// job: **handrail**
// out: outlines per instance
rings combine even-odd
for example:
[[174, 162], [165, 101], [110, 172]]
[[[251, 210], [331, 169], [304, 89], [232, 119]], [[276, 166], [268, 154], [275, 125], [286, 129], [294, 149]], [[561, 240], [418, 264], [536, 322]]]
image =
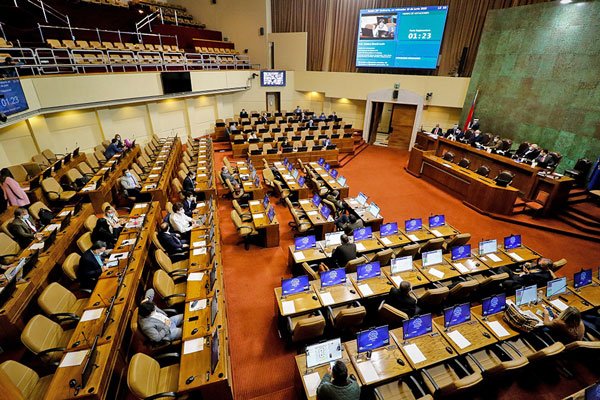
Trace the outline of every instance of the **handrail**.
[[49, 5], [45, 4], [42, 0], [25, 0], [29, 3], [37, 7], [42, 10], [43, 15], [46, 22], [48, 22], [48, 18], [47, 14], [49, 14], [61, 21], [67, 25], [69, 25], [69, 17], [63, 14], [59, 11]]
[[162, 20], [162, 15], [157, 11], [152, 12], [154, 13], [149, 14], [136, 23], [136, 31], [139, 35], [141, 29], [148, 25], [151, 32], [151, 22], [155, 20], [156, 18], [160, 16]]
[[[151, 33], [131, 32], [116, 30], [99, 29], [95, 28], [68, 27], [74, 40], [73, 31], [81, 31], [96, 32], [100, 41], [102, 41], [101, 37], [101, 33], [109, 33], [118, 34], [121, 42], [123, 42], [121, 35], [126, 35], [137, 36], [139, 41], [143, 43], [143, 37], [146, 36], [154, 37], [158, 38], [161, 44], [165, 41], [164, 38], [169, 38], [173, 39], [178, 46], [178, 39], [176, 35], [159, 34]], [[67, 29], [67, 27], [47, 25], [39, 25], [40, 31], [44, 28], [49, 29], [57, 29], [62, 30]]]

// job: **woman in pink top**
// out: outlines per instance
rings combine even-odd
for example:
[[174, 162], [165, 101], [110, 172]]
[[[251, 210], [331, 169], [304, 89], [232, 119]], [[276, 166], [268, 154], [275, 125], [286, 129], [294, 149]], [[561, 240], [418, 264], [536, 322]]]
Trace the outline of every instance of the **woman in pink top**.
[[15, 206], [22, 207], [31, 204], [26, 193], [20, 186], [18, 182], [12, 177], [10, 172], [6, 167], [0, 171], [0, 184], [2, 187], [4, 194], [4, 196], [10, 206]]

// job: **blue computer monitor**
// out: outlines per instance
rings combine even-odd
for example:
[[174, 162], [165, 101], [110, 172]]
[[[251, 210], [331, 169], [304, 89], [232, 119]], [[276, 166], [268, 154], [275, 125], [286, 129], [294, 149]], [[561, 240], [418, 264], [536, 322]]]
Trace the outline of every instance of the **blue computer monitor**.
[[307, 275], [303, 275], [287, 279], [282, 279], [282, 295], [285, 296], [294, 294], [304, 292], [309, 290], [309, 279]]
[[369, 226], [361, 228], [359, 228], [354, 230], [353, 233], [353, 237], [355, 242], [358, 241], [371, 238], [372, 236], [372, 228]]
[[320, 157], [322, 158], [319, 158], [317, 162], [319, 164], [317, 165], [323, 166], [324, 162], [325, 162], [324, 158]]
[[511, 235], [509, 236], [504, 238], [504, 248], [507, 250], [516, 248], [521, 247], [521, 235]]
[[468, 244], [460, 246], [455, 246], [451, 248], [451, 260], [453, 261], [457, 261], [462, 259], [466, 259], [471, 257], [471, 246]]
[[269, 199], [268, 195], [265, 195], [263, 199], [263, 208], [266, 210], [269, 205]]
[[408, 232], [414, 231], [423, 229], [422, 228], [422, 219], [420, 218], [414, 218], [405, 221], [405, 231]]
[[549, 298], [553, 296], [562, 294], [566, 292], [567, 282], [567, 277], [562, 277], [547, 282], [546, 291], [546, 297]]
[[377, 327], [362, 331], [357, 334], [357, 342], [358, 352], [362, 353], [373, 350], [389, 345], [390, 342], [389, 337], [389, 330], [387, 325]]
[[274, 207], [270, 206], [267, 212], [267, 215], [269, 219], [269, 222], [273, 222], [273, 221], [275, 217], [275, 212]]
[[445, 225], [445, 216], [443, 215], [434, 215], [429, 217], [429, 227], [432, 228], [439, 227]]
[[334, 179], [337, 178], [338, 174], [339, 174], [338, 170], [335, 169], [331, 169], [330, 174]]
[[345, 268], [339, 268], [320, 272], [320, 276], [321, 286], [323, 288], [344, 283], [346, 282], [346, 275]]
[[375, 261], [360, 265], [357, 268], [357, 281], [361, 281], [367, 279], [377, 277], [381, 275], [381, 269], [379, 261]]
[[259, 187], [260, 185], [260, 180], [257, 176], [254, 181], [255, 187]]
[[574, 274], [574, 288], [578, 289], [579, 288], [589, 285], [592, 283], [592, 269], [584, 269]]
[[331, 214], [331, 208], [324, 204], [322, 204], [320, 208], [320, 212], [323, 217], [325, 220], [329, 219], [329, 218]]
[[482, 301], [482, 315], [484, 317], [496, 314], [505, 310], [506, 306], [506, 295], [503, 293], [501, 293], [496, 295], [485, 298]]
[[380, 230], [380, 237], [384, 237], [396, 234], [398, 233], [398, 227], [397, 222], [392, 222], [385, 224], [381, 225]]
[[311, 235], [307, 236], [299, 237], [295, 238], [295, 251], [299, 251], [304, 250], [311, 248], [314, 248], [316, 245], [316, 239], [315, 235]]
[[298, 183], [300, 187], [303, 187], [305, 183], [305, 178], [304, 176], [300, 176], [298, 179]]
[[403, 321], [403, 340], [407, 340], [413, 338], [432, 332], [432, 318], [431, 314], [424, 314], [422, 315], [416, 316], [410, 319]]
[[585, 394], [584, 400], [600, 400], [600, 382], [599, 382], [585, 389], [585, 391], [584, 396]]
[[314, 194], [312, 198], [312, 203], [317, 207], [319, 206], [321, 202], [321, 198], [318, 194]]
[[516, 306], [526, 305], [537, 301], [537, 285], [533, 285], [525, 287], [516, 290]]
[[449, 328], [456, 325], [463, 323], [471, 319], [470, 305], [469, 303], [465, 303], [444, 309], [444, 324], [445, 328]]
[[492, 253], [496, 253], [497, 251], [497, 241], [496, 239], [492, 239], [490, 240], [486, 240], [479, 242], [479, 255], [481, 256]]
[[291, 163], [290, 162], [287, 166], [287, 169], [290, 173], [293, 169], [293, 164]]
[[330, 171], [331, 167], [329, 163], [325, 163], [323, 166], [324, 169], [328, 172]]

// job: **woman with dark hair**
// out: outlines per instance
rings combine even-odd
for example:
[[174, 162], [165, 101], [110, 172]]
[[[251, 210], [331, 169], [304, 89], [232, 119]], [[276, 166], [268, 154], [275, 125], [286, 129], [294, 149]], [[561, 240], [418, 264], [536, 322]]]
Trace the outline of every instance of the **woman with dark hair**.
[[22, 207], [31, 204], [26, 193], [21, 187], [17, 181], [13, 177], [8, 168], [3, 168], [0, 172], [0, 185], [4, 193], [3, 198], [7, 201], [8, 205]]
[[105, 218], [99, 218], [93, 231], [91, 235], [92, 242], [100, 241], [105, 242], [107, 248], [112, 249], [116, 243], [118, 236], [115, 235], [111, 227], [108, 222]]

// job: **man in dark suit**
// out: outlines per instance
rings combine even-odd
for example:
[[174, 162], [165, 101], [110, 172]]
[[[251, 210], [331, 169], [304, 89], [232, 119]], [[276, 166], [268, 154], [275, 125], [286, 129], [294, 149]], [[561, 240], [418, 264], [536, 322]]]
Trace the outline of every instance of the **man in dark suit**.
[[245, 109], [242, 109], [240, 113], [239, 112], [239, 117], [242, 118], [248, 118], [248, 114]]
[[36, 226], [30, 218], [28, 211], [24, 208], [17, 208], [14, 212], [14, 217], [13, 221], [9, 223], [8, 228], [9, 231], [22, 249], [26, 248], [34, 239], [39, 240], [44, 236], [37, 231]]
[[117, 138], [113, 138], [110, 145], [107, 148], [104, 153], [104, 157], [105, 156], [107, 160], [113, 157], [114, 155], [123, 151], [123, 148], [119, 148], [118, 144], [118, 140]]
[[402, 281], [398, 289], [393, 286], [385, 300], [385, 303], [401, 311], [406, 313], [409, 317], [413, 317], [417, 312], [417, 301], [411, 294], [411, 286], [410, 282], [406, 281]]
[[469, 129], [473, 130], [473, 131], [481, 129], [480, 128], [479, 120], [478, 118], [474, 118], [472, 123]]
[[505, 272], [509, 274], [509, 279], [505, 280], [501, 285], [506, 289], [513, 290], [525, 286], [536, 285], [540, 287], [546, 286], [547, 282], [553, 279], [553, 277], [550, 270], [553, 265], [552, 260], [545, 258], [541, 258], [536, 262], [523, 264], [521, 273], [514, 273], [511, 268], [505, 267], [498, 268], [500, 273]]
[[193, 211], [195, 210], [196, 206], [196, 197], [194, 193], [195, 192], [186, 192], [185, 194], [185, 198], [182, 204], [183, 204], [184, 212], [187, 216], [192, 217]]
[[474, 147], [477, 147], [479, 143], [481, 143], [483, 139], [483, 136], [479, 130], [476, 130], [471, 138], [470, 137], [469, 144], [470, 144]]
[[190, 170], [186, 176], [182, 184], [183, 186], [183, 191], [188, 192], [194, 193], [195, 191], [195, 174], [194, 172]]
[[536, 165], [542, 168], [545, 168], [553, 166], [553, 162], [554, 160], [552, 156], [550, 156], [547, 149], [542, 149], [540, 153], [535, 159]]
[[435, 124], [437, 125], [432, 129], [431, 133], [435, 135], [442, 135], [443, 133], [443, 131], [439, 124]]
[[107, 267], [103, 265], [103, 255], [106, 251], [106, 243], [97, 240], [90, 249], [83, 253], [80, 259], [79, 266], [76, 274], [82, 289], [91, 289], [93, 290], [99, 277], [107, 268]]
[[294, 111], [295, 114], [302, 114], [302, 111], [299, 105], [298, 105]]
[[538, 145], [534, 143], [535, 144], [531, 144], [527, 150], [523, 155], [522, 158], [528, 160], [533, 160], [537, 158], [540, 154], [541, 150], [540, 150]]
[[159, 242], [165, 249], [167, 254], [172, 262], [176, 262], [188, 259], [189, 255], [188, 251], [190, 246], [175, 233], [170, 232], [170, 227], [167, 222], [163, 222], [160, 226], [158, 237]]
[[341, 236], [341, 243], [334, 251], [332, 255], [333, 260], [338, 267], [342, 268], [346, 265], [348, 261], [355, 259], [357, 256], [356, 245], [349, 242], [349, 237], [345, 234]]
[[458, 124], [454, 124], [454, 126], [446, 131], [444, 137], [449, 137], [450, 135], [454, 136], [458, 135], [457, 134], [460, 130], [458, 126]]
[[258, 122], [264, 124], [266, 124], [268, 121], [266, 113], [261, 113], [263, 114], [259, 117]]

